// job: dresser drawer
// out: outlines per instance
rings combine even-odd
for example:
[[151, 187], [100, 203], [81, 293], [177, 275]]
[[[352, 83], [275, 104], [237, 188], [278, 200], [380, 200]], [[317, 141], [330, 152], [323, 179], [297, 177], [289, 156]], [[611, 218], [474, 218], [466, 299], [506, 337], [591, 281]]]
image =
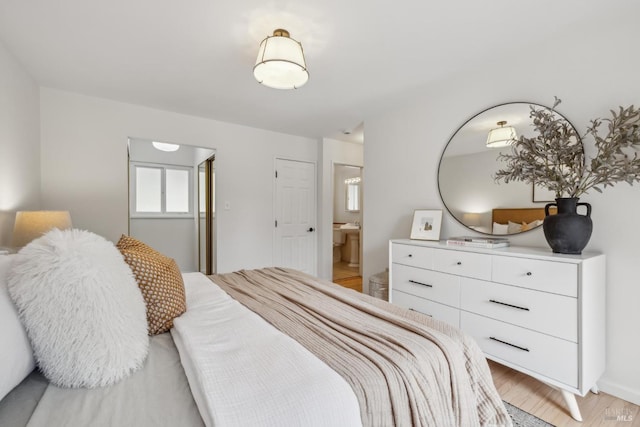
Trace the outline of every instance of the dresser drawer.
[[460, 324], [459, 316], [460, 312], [456, 309], [445, 305], [408, 294], [397, 290], [392, 290], [392, 303], [405, 308], [423, 313], [438, 320], [442, 321], [459, 328]]
[[397, 264], [393, 264], [391, 281], [393, 290], [397, 290], [445, 304], [458, 307], [460, 300], [460, 277], [419, 268], [401, 265]]
[[485, 280], [491, 280], [491, 255], [453, 250], [439, 250], [435, 252], [433, 259], [433, 269], [447, 273]]
[[392, 246], [392, 262], [407, 265], [431, 269], [433, 264], [433, 254], [434, 250], [432, 248], [408, 245], [394, 243]]
[[578, 388], [578, 353], [577, 344], [495, 320], [462, 311], [460, 317], [461, 328], [476, 339], [483, 351], [491, 358], [496, 358], [497, 361], [514, 365], [555, 380], [574, 388]]
[[576, 264], [520, 258], [516, 257], [493, 256], [493, 270], [492, 281], [548, 292], [575, 297], [577, 297], [578, 271], [578, 267]]
[[471, 312], [567, 340], [577, 342], [577, 299], [570, 297], [506, 285], [466, 278], [461, 278], [461, 309]]

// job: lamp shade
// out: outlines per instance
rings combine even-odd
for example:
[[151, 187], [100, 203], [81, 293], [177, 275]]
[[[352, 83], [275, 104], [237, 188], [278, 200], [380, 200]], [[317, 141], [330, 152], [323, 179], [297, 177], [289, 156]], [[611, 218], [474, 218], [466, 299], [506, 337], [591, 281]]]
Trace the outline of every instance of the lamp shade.
[[274, 30], [273, 36], [269, 36], [261, 42], [256, 63], [253, 70], [256, 80], [260, 83], [271, 88], [282, 89], [296, 89], [302, 86], [308, 81], [309, 75], [306, 66], [302, 45], [295, 40], [289, 37], [288, 31], [281, 29]]
[[462, 214], [462, 222], [466, 225], [470, 227], [475, 227], [480, 225], [481, 221], [481, 214], [479, 213], [466, 212]]
[[33, 240], [41, 236], [45, 233], [54, 228], [63, 229], [72, 228], [71, 219], [68, 211], [19, 211], [16, 215], [14, 228], [12, 245], [15, 247], [23, 247]]
[[491, 129], [489, 133], [487, 138], [486, 145], [489, 148], [500, 148], [508, 146], [512, 144], [516, 140], [517, 136], [515, 128], [511, 126], [503, 126], [508, 123], [505, 121], [500, 121], [496, 123], [500, 126], [497, 128]]

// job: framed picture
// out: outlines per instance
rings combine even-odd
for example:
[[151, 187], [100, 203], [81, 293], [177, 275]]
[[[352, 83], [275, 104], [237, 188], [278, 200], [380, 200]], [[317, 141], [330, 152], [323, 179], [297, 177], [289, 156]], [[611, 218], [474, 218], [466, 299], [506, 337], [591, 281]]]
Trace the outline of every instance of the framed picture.
[[537, 202], [544, 203], [555, 202], [555, 193], [539, 185], [532, 183], [532, 202], [536, 203]]
[[410, 237], [411, 239], [426, 240], [439, 240], [441, 227], [442, 215], [442, 210], [415, 210], [413, 220]]

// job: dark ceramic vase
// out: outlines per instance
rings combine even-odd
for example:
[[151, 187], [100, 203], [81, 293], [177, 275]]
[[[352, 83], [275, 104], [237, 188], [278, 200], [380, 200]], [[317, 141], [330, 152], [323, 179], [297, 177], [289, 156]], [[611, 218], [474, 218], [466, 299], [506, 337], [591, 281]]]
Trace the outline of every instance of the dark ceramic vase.
[[[545, 218], [543, 222], [543, 228], [546, 240], [554, 253], [569, 254], [580, 254], [589, 241], [592, 232], [591, 207], [590, 203], [579, 203], [577, 198], [557, 198], [555, 203], [550, 203], [545, 206]], [[585, 216], [577, 213], [577, 206], [585, 206], [587, 210]], [[549, 215], [549, 208], [553, 206], [557, 206], [557, 214], [553, 215]]]

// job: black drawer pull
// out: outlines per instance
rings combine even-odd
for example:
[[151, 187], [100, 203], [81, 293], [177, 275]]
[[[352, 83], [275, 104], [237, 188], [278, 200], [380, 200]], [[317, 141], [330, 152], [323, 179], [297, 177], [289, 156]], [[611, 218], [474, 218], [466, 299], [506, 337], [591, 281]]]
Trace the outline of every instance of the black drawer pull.
[[460, 261], [456, 262], [456, 265], [462, 265], [462, 263], [463, 262]]
[[497, 304], [514, 308], [527, 311], [530, 311], [530, 309], [528, 308], [515, 305], [498, 301], [496, 300], [490, 299], [489, 302]]
[[433, 285], [420, 282], [412, 280], [409, 280], [410, 283], [416, 284], [428, 287], [433, 287]]
[[414, 308], [409, 308], [410, 311], [414, 311], [415, 312], [420, 313], [429, 317], [433, 317], [432, 315], [422, 312], [418, 310], [412, 309]]
[[528, 276], [532, 276], [532, 272], [527, 272], [526, 275]]
[[489, 337], [490, 339], [515, 348], [528, 352], [531, 351], [527, 348], [523, 347], [498, 339], [494, 337]]
[[408, 254], [408, 256], [410, 259], [413, 255], [412, 254]]

